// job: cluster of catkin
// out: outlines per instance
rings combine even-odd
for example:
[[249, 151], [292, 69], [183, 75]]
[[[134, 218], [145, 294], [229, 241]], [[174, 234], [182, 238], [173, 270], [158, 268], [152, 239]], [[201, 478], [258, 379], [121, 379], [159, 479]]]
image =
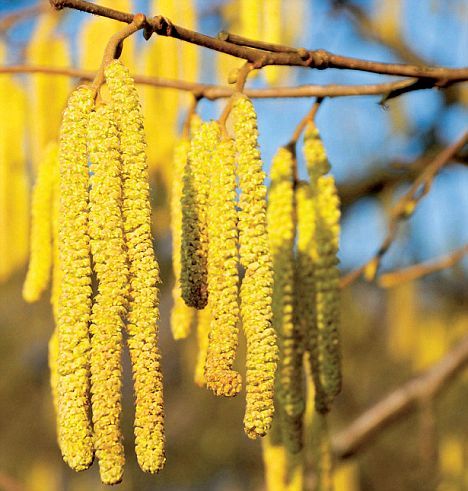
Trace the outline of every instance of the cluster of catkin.
[[274, 280], [273, 297], [273, 325], [278, 336], [280, 356], [276, 382], [276, 400], [282, 444], [293, 454], [299, 452], [303, 444], [303, 420], [305, 407], [304, 360], [311, 365], [315, 395], [315, 410], [323, 415], [329, 411], [333, 400], [341, 389], [341, 377], [338, 333], [339, 313], [339, 275], [337, 258], [339, 235], [339, 203], [333, 177], [327, 174], [330, 168], [321, 139], [313, 123], [309, 123], [304, 134], [304, 156], [309, 176], [309, 182], [296, 180], [296, 166], [294, 150], [290, 146], [280, 148], [273, 160], [269, 193], [268, 218], [269, 243], [273, 259]]
[[[238, 326], [242, 323], [247, 342], [245, 433], [252, 438], [265, 435], [271, 426], [274, 409], [274, 380], [278, 354], [276, 335], [272, 326], [272, 306], [273, 274], [267, 233], [265, 177], [257, 141], [258, 135], [256, 113], [250, 100], [239, 93], [232, 102], [233, 139], [222, 132], [219, 123], [214, 121], [201, 123], [195, 119], [192, 123], [191, 138], [180, 141], [177, 149], [172, 204], [172, 224], [174, 244], [174, 269], [176, 281], [173, 294], [175, 303], [172, 319], [172, 330], [176, 340], [188, 336], [195, 311], [197, 311], [200, 350], [196, 373], [196, 382], [205, 385], [218, 395], [235, 396], [242, 389], [242, 377], [233, 367], [237, 348]], [[244, 274], [241, 282], [239, 272], [242, 268]]]
[[40, 168], [33, 198], [32, 244], [30, 266], [24, 288], [24, 297], [30, 301], [36, 300], [48, 284], [51, 263], [53, 263], [53, 302], [57, 328], [51, 340], [49, 353], [52, 385], [57, 414], [58, 440], [65, 461], [76, 471], [87, 469], [96, 455], [99, 461], [101, 479], [106, 485], [121, 482], [124, 463], [124, 452], [120, 425], [122, 372], [121, 354], [124, 329], [131, 358], [136, 402], [135, 413], [135, 448], [140, 467], [147, 472], [157, 472], [164, 466], [164, 418], [157, 322], [159, 269], [153, 250], [145, 137], [141, 110], [134, 83], [124, 65], [115, 59], [104, 70], [110, 100], [95, 106], [95, 94], [90, 87], [81, 86], [71, 94], [63, 117], [58, 148], [50, 148]]

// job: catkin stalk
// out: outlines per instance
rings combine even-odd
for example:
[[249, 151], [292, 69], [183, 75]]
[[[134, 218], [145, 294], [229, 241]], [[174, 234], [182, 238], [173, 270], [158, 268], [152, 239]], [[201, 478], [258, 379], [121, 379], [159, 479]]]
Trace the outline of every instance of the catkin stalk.
[[239, 307], [238, 302], [238, 244], [236, 198], [235, 149], [232, 140], [227, 139], [220, 142], [213, 155], [211, 163], [211, 176], [208, 207], [208, 232], [209, 240], [208, 263], [208, 285], [210, 294], [211, 324], [205, 370], [207, 385], [216, 395], [234, 396], [241, 390], [242, 382], [241, 375], [232, 369], [237, 349]]
[[280, 351], [280, 356], [277, 377], [277, 393], [281, 425], [283, 433], [283, 442], [292, 453], [296, 453], [302, 448], [302, 416], [304, 409], [302, 354], [302, 332], [294, 318], [294, 285], [295, 263], [294, 251], [295, 237], [295, 201], [293, 185], [295, 161], [290, 149], [281, 147], [274, 158], [271, 169], [271, 181], [267, 214], [269, 243], [273, 261], [274, 282], [272, 299], [273, 325], [277, 334]]
[[58, 156], [58, 145], [54, 142], [49, 144], [45, 151], [44, 156], [38, 168], [38, 173], [32, 196], [31, 212], [32, 216], [30, 242], [31, 242], [29, 267], [23, 287], [23, 298], [28, 302], [34, 302], [38, 300], [43, 292], [48, 286], [52, 261], [52, 215], [55, 169]]
[[91, 311], [91, 270], [88, 229], [88, 195], [89, 177], [86, 139], [89, 116], [94, 104], [94, 94], [88, 87], [80, 87], [71, 94], [64, 114], [61, 128], [59, 152], [60, 176], [59, 254], [62, 273], [58, 311], [58, 337], [59, 347], [58, 370], [58, 416], [59, 440], [64, 460], [75, 470], [83, 470], [91, 465], [93, 458], [92, 432], [89, 414], [89, 353], [90, 347], [88, 329]]
[[315, 314], [316, 322], [310, 334], [310, 343], [309, 348], [311, 355], [312, 370], [316, 391], [316, 408], [321, 414], [329, 411], [334, 397], [341, 391], [341, 368], [338, 331], [339, 317], [339, 272], [337, 267], [338, 261], [337, 256], [339, 244], [339, 220], [340, 216], [339, 201], [333, 177], [324, 175], [330, 168], [325, 151], [318, 132], [313, 123], [309, 123], [305, 133], [304, 144], [304, 154], [310, 180], [310, 189], [314, 204], [315, 224], [314, 239], [309, 245], [309, 256], [313, 265], [315, 294]]
[[134, 428], [137, 459], [142, 470], [153, 473], [158, 472], [165, 464], [164, 443], [164, 418], [162, 377], [158, 344], [159, 290], [159, 267], [154, 254], [151, 230], [151, 208], [149, 194], [148, 171], [145, 152], [146, 147], [142, 114], [137, 92], [133, 80], [130, 76], [127, 68], [115, 59], [106, 67], [105, 76], [115, 109], [115, 115], [121, 134], [121, 152], [122, 164], [124, 236], [128, 251], [130, 283], [129, 302], [127, 321], [128, 343], [132, 364], [136, 404]]
[[214, 122], [208, 122], [202, 124], [192, 139], [183, 179], [182, 204], [181, 274], [181, 284], [182, 296], [187, 305], [201, 310], [207, 305], [208, 299], [208, 235], [207, 208], [210, 184], [209, 179], [209, 172], [212, 155], [219, 141], [219, 131], [218, 124]]
[[127, 259], [123, 234], [122, 203], [122, 185], [121, 178], [122, 164], [120, 156], [120, 135], [114, 118], [115, 108], [100, 106], [91, 116], [88, 130], [89, 148], [92, 175], [91, 179], [89, 225], [91, 250], [98, 283], [98, 292], [94, 300], [90, 330], [91, 334], [91, 395], [95, 451], [98, 458], [102, 483], [115, 484], [121, 481], [125, 459], [120, 425], [121, 405], [121, 379], [122, 375], [121, 356], [123, 317], [128, 293], [128, 276]]
[[238, 162], [238, 174], [240, 191], [238, 220], [240, 251], [240, 261], [245, 270], [240, 292], [241, 304], [241, 317], [247, 342], [246, 409], [244, 420], [244, 428], [247, 435], [252, 438], [265, 435], [270, 428], [274, 411], [274, 383], [278, 352], [275, 333], [272, 324], [272, 311], [271, 300], [273, 284], [272, 262], [270, 254], [267, 234], [265, 177], [258, 147], [258, 130], [255, 110], [250, 100], [240, 94], [235, 99], [232, 111]]

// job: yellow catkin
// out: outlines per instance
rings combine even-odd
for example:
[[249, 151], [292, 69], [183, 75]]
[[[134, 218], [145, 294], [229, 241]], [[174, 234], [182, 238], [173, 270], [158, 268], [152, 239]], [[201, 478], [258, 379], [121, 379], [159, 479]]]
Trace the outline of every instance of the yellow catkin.
[[121, 405], [121, 379], [122, 375], [121, 356], [123, 318], [128, 292], [128, 276], [127, 259], [123, 234], [121, 166], [119, 132], [114, 117], [115, 109], [110, 106], [101, 106], [91, 115], [88, 132], [88, 142], [91, 167], [91, 181], [89, 222], [90, 244], [94, 267], [98, 283], [98, 291], [94, 301], [90, 328], [91, 338], [91, 395], [95, 453], [99, 460], [101, 479], [104, 484], [115, 484], [121, 481], [125, 459], [120, 425]]
[[180, 278], [181, 264], [181, 250], [182, 210], [181, 205], [183, 181], [182, 178], [187, 162], [190, 145], [188, 138], [183, 138], [176, 144], [174, 159], [174, 170], [172, 186], [171, 205], [172, 256], [172, 260], [174, 277], [174, 286], [172, 291], [172, 295], [174, 304], [171, 313], [171, 328], [174, 339], [185, 339], [190, 333], [191, 327], [194, 321], [196, 311], [191, 307], [187, 306], [181, 296]]
[[[80, 65], [83, 69], [90, 70], [97, 70], [101, 63], [104, 50], [111, 36], [115, 34], [120, 28], [113, 20], [102, 17], [90, 16], [88, 20], [84, 22], [80, 32], [79, 48], [79, 57]], [[132, 68], [135, 66], [134, 59], [135, 36], [125, 39], [123, 50], [120, 58], [123, 63]], [[102, 0], [98, 3], [104, 7], [110, 8], [126, 12], [133, 12], [133, 0]]]
[[183, 177], [182, 204], [181, 272], [181, 294], [187, 305], [201, 310], [208, 304], [208, 236], [207, 209], [209, 190], [209, 171], [212, 154], [219, 141], [219, 131], [218, 124], [214, 122], [208, 122], [202, 124], [192, 139]]
[[334, 487], [333, 480], [333, 467], [330, 440], [326, 416], [321, 414], [317, 414], [314, 416], [313, 429], [313, 447], [315, 456], [314, 460], [316, 467], [316, 471], [317, 481], [315, 490], [319, 491], [333, 491]]
[[261, 20], [262, 0], [239, 0], [239, 12], [242, 35], [247, 38], [255, 40], [261, 39]]
[[56, 163], [58, 159], [58, 145], [53, 141], [46, 149], [43, 159], [38, 168], [38, 173], [32, 196], [31, 214], [30, 257], [29, 266], [25, 282], [23, 286], [23, 298], [28, 302], [34, 302], [38, 300], [43, 292], [48, 286], [52, 261], [52, 213], [54, 184]]
[[258, 146], [258, 130], [255, 110], [250, 100], [240, 95], [235, 99], [232, 111], [238, 163], [238, 174], [240, 191], [238, 220], [240, 251], [240, 260], [245, 272], [240, 292], [241, 304], [241, 316], [247, 343], [247, 373], [246, 377], [247, 405], [244, 420], [244, 428], [247, 435], [252, 438], [265, 435], [270, 427], [274, 411], [273, 397], [275, 373], [278, 355], [275, 332], [272, 326], [272, 313], [271, 300], [273, 284], [273, 274], [267, 234], [265, 174], [262, 169], [262, 163]]
[[[263, 33], [262, 40], [273, 43], [282, 43], [282, 37], [282, 0], [268, 0], [263, 3]], [[266, 80], [269, 84], [274, 85], [279, 81], [283, 68], [276, 66], [269, 66], [264, 68], [263, 72]]]
[[89, 116], [93, 106], [93, 93], [88, 87], [80, 87], [71, 94], [64, 114], [61, 128], [59, 152], [60, 176], [59, 254], [62, 273], [58, 311], [58, 331], [59, 347], [58, 370], [58, 415], [59, 441], [64, 459], [74, 470], [85, 470], [92, 463], [93, 457], [92, 433], [89, 415], [89, 341], [88, 326], [91, 310], [91, 270], [88, 229], [88, 195], [89, 177], [86, 139]]
[[135, 444], [138, 463], [144, 471], [154, 473], [159, 471], [165, 464], [164, 443], [164, 417], [162, 377], [158, 344], [159, 292], [159, 267], [154, 254], [151, 230], [151, 208], [149, 194], [148, 171], [145, 152], [146, 146], [142, 114], [137, 91], [126, 67], [116, 60], [109, 64], [104, 72], [115, 109], [115, 116], [118, 121], [121, 134], [121, 150], [122, 158], [124, 234], [128, 252], [130, 281], [129, 310], [127, 319], [128, 343], [132, 365], [136, 400], [135, 421]]
[[315, 227], [314, 240], [309, 247], [310, 258], [314, 265], [315, 294], [315, 309], [316, 323], [310, 335], [310, 343], [309, 347], [311, 354], [312, 371], [316, 388], [316, 409], [322, 413], [329, 411], [333, 399], [341, 391], [341, 369], [338, 330], [340, 305], [338, 260], [337, 256], [339, 244], [339, 220], [340, 216], [339, 201], [333, 177], [324, 175], [330, 168], [324, 148], [317, 129], [311, 122], [306, 129], [304, 141], [304, 154], [310, 180], [310, 187], [315, 209]]
[[208, 265], [208, 285], [210, 294], [211, 324], [205, 371], [207, 386], [217, 395], [234, 396], [242, 389], [242, 376], [232, 369], [236, 353], [238, 338], [238, 319], [239, 315], [238, 294], [239, 279], [238, 274], [238, 244], [236, 198], [235, 148], [232, 139], [226, 139], [220, 142], [212, 157], [210, 171], [211, 175], [208, 208], [208, 228], [209, 242]]
[[[66, 77], [60, 77], [43, 74], [33, 74], [30, 79], [30, 108], [28, 112], [31, 137], [31, 154], [34, 167], [39, 165], [45, 148], [50, 141], [57, 139], [61, 114], [65, 106], [70, 89], [70, 80]], [[54, 33], [61, 15], [52, 11], [40, 16], [36, 27], [31, 37], [27, 50], [27, 56], [28, 62], [34, 65], [44, 65], [54, 67], [70, 67], [70, 54], [67, 38], [58, 36]]]
[[271, 183], [270, 187], [267, 214], [269, 243], [273, 261], [274, 282], [272, 299], [273, 317], [273, 326], [277, 334], [280, 351], [280, 356], [277, 377], [277, 395], [279, 403], [281, 423], [283, 432], [283, 441], [290, 451], [294, 453], [299, 451], [302, 446], [302, 416], [304, 409], [302, 370], [302, 343], [300, 325], [294, 321], [294, 285], [295, 263], [294, 251], [295, 237], [295, 201], [293, 184], [295, 163], [294, 157], [290, 149], [282, 147], [278, 151], [273, 160], [271, 170]]
[[204, 309], [197, 312], [197, 332], [198, 350], [194, 378], [195, 383], [200, 387], [206, 387], [205, 370], [205, 365], [208, 346], [209, 332], [210, 332], [211, 316], [210, 305], [208, 304]]

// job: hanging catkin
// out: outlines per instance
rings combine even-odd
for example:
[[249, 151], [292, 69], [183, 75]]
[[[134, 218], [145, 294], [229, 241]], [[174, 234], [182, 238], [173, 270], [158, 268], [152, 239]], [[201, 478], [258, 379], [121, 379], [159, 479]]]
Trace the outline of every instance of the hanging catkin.
[[56, 162], [58, 158], [58, 150], [56, 142], [52, 142], [46, 148], [43, 158], [38, 167], [38, 173], [32, 195], [31, 212], [30, 257], [29, 266], [23, 289], [23, 298], [28, 302], [34, 302], [38, 300], [43, 292], [47, 288], [49, 281], [53, 254], [52, 249], [52, 215], [54, 184]]
[[88, 87], [80, 87], [71, 94], [62, 121], [59, 150], [60, 180], [59, 254], [62, 273], [58, 311], [58, 338], [59, 346], [58, 369], [58, 417], [59, 441], [64, 459], [74, 470], [84, 470], [92, 463], [93, 457], [92, 433], [89, 415], [89, 351], [90, 347], [88, 329], [91, 311], [91, 270], [88, 228], [88, 195], [89, 177], [86, 139], [89, 116], [93, 106], [94, 94]]
[[281, 147], [273, 159], [271, 170], [271, 181], [267, 214], [268, 224], [268, 234], [273, 263], [274, 282], [272, 299], [273, 325], [277, 334], [280, 351], [280, 356], [277, 377], [277, 397], [279, 401], [281, 423], [284, 443], [292, 453], [298, 452], [302, 445], [302, 417], [304, 406], [302, 371], [302, 333], [294, 318], [294, 284], [295, 262], [294, 254], [295, 232], [295, 221], [294, 172], [295, 158], [289, 149]]
[[202, 124], [192, 139], [183, 179], [182, 202], [182, 229], [181, 252], [181, 284], [182, 296], [188, 306], [202, 309], [207, 305], [208, 299], [208, 236], [207, 209], [209, 190], [209, 170], [212, 154], [219, 141], [219, 130], [217, 122], [208, 122]]
[[338, 261], [337, 257], [339, 242], [339, 202], [333, 177], [324, 175], [330, 168], [324, 148], [318, 132], [313, 123], [309, 123], [305, 133], [304, 144], [304, 154], [310, 180], [310, 187], [315, 206], [315, 239], [310, 245], [309, 253], [314, 265], [316, 325], [310, 336], [311, 341], [309, 347], [311, 354], [312, 371], [316, 388], [316, 409], [322, 413], [329, 411], [332, 401], [341, 389], [341, 373], [338, 331], [339, 317], [339, 272], [337, 267]]
[[162, 377], [158, 344], [159, 290], [159, 267], [154, 255], [151, 230], [151, 208], [149, 194], [148, 171], [145, 152], [146, 147], [142, 114], [134, 82], [125, 66], [116, 60], [108, 65], [104, 72], [115, 109], [115, 115], [121, 134], [121, 150], [122, 162], [124, 235], [128, 252], [130, 283], [129, 303], [127, 323], [128, 343], [132, 365], [136, 400], [135, 423], [135, 443], [138, 462], [143, 471], [154, 473], [159, 471], [165, 463], [164, 446], [164, 421]]
[[208, 265], [208, 285], [210, 294], [211, 322], [205, 372], [207, 385], [216, 395], [234, 396], [241, 390], [242, 382], [241, 375], [232, 369], [237, 347], [239, 307], [238, 302], [238, 266], [236, 194], [235, 151], [234, 142], [230, 139], [225, 139], [219, 143], [213, 155], [210, 170], [211, 176], [208, 209], [208, 230], [209, 242]]
[[239, 202], [239, 223], [240, 260], [245, 272], [240, 292], [241, 304], [241, 316], [247, 343], [247, 373], [246, 377], [247, 405], [244, 420], [244, 428], [248, 436], [252, 438], [265, 435], [270, 427], [274, 410], [273, 398], [275, 373], [278, 354], [275, 332], [271, 325], [272, 319], [271, 299], [273, 282], [272, 262], [268, 245], [266, 211], [266, 189], [264, 185], [264, 174], [258, 146], [258, 130], [255, 110], [250, 100], [242, 95], [238, 95], [235, 100], [232, 111], [238, 162], [239, 185], [241, 192]]
[[206, 387], [205, 369], [205, 365], [208, 346], [208, 342], [211, 320], [211, 314], [210, 305], [208, 304], [202, 311], [196, 311], [197, 325], [197, 335], [198, 349], [194, 377], [195, 383], [200, 387]]
[[88, 129], [89, 151], [91, 166], [91, 183], [89, 220], [90, 244], [94, 267], [98, 283], [98, 292], [94, 300], [90, 329], [91, 337], [91, 355], [90, 359], [91, 379], [91, 395], [95, 451], [98, 458], [102, 483], [115, 484], [121, 481], [125, 459], [120, 426], [121, 404], [121, 379], [122, 375], [121, 356], [123, 318], [128, 292], [128, 273], [121, 208], [122, 204], [122, 188], [119, 132], [114, 117], [115, 109], [110, 106], [100, 106], [91, 116]]
[[191, 307], [187, 306], [181, 296], [180, 278], [181, 264], [181, 249], [182, 213], [181, 204], [183, 183], [182, 178], [187, 161], [190, 146], [190, 142], [188, 138], [182, 138], [177, 144], [175, 148], [174, 159], [174, 169], [172, 186], [171, 205], [172, 258], [172, 262], [174, 275], [174, 286], [172, 292], [172, 296], [174, 304], [171, 313], [171, 328], [174, 339], [184, 339], [189, 335], [194, 319], [196, 311]]

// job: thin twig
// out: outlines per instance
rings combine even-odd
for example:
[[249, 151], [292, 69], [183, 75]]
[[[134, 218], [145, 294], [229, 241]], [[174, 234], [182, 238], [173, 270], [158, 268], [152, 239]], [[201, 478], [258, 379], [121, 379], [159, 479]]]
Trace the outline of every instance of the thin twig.
[[378, 279], [378, 286], [385, 288], [391, 288], [402, 283], [414, 280], [429, 274], [451, 267], [463, 259], [463, 258], [468, 252], [468, 244], [465, 244], [464, 246], [453, 251], [449, 254], [435, 260], [428, 261], [395, 271], [381, 274]]
[[406, 219], [412, 215], [417, 205], [420, 201], [430, 190], [435, 177], [442, 168], [449, 163], [453, 156], [461, 150], [465, 144], [468, 136], [468, 133], [464, 133], [457, 141], [440, 152], [415, 180], [407, 192], [400, 198], [391, 211], [391, 216], [387, 234], [384, 240], [375, 255], [363, 265], [347, 274], [341, 280], [340, 285], [343, 289], [355, 281], [364, 273], [368, 280], [373, 280], [377, 274], [381, 259], [390, 247], [394, 240], [398, 230], [398, 226], [401, 220]]
[[465, 337], [453, 350], [427, 371], [415, 377], [385, 397], [380, 401], [362, 414], [346, 428], [337, 434], [332, 440], [335, 455], [339, 458], [347, 458], [357, 453], [369, 444], [385, 429], [405, 415], [419, 407], [420, 401], [434, 398], [440, 392], [447, 387], [452, 380], [468, 365], [468, 337]]
[[[320, 97], [332, 97], [374, 95], [383, 95], [400, 91], [399, 95], [424, 88], [416, 84], [417, 79], [405, 79], [399, 81], [377, 84], [355, 85], [339, 85], [335, 84], [323, 85], [304, 85], [293, 87], [280, 87], [261, 89], [245, 89], [244, 94], [251, 98], [297, 98]], [[234, 92], [234, 88], [208, 84], [195, 83], [179, 80], [141, 75], [134, 75], [135, 83], [160, 88], [165, 88], [197, 93], [201, 97], [210, 100], [214, 100], [230, 97]], [[50, 75], [75, 77], [85, 80], [94, 80], [95, 72], [72, 68], [65, 68], [29, 65], [12, 65], [0, 67], [0, 74], [11, 73], [25, 73], [29, 74], [42, 73]]]
[[296, 128], [287, 146], [291, 147], [295, 146], [302, 133], [306, 127], [309, 122], [313, 122], [318, 111], [324, 98], [319, 96], [315, 102], [310, 111], [306, 115], [299, 123]]
[[[337, 55], [321, 49], [315, 50], [300, 50], [289, 52], [274, 52], [242, 46], [178, 26], [162, 16], [157, 16], [152, 18], [147, 17], [147, 24], [144, 30], [154, 32], [160, 35], [171, 37], [243, 59], [255, 64], [261, 63], [261, 66], [274, 65], [299, 66], [322, 69], [331, 68], [357, 70], [375, 73], [430, 79], [437, 79], [434, 85], [442, 87], [454, 80], [468, 80], [468, 68], [458, 68], [454, 69], [442, 67], [384, 63]], [[62, 9], [66, 7], [102, 16], [122, 22], [129, 23], [133, 22], [133, 14], [118, 11], [82, 0], [50, 0], [51, 5], [58, 9]]]
[[269, 43], [259, 40], [255, 40], [251, 39], [235, 34], [224, 31], [218, 33], [218, 39], [232, 43], [240, 46], [244, 46], [263, 50], [273, 52], [283, 52], [289, 53], [293, 52], [295, 53], [299, 51], [298, 49], [287, 46], [277, 44]]

